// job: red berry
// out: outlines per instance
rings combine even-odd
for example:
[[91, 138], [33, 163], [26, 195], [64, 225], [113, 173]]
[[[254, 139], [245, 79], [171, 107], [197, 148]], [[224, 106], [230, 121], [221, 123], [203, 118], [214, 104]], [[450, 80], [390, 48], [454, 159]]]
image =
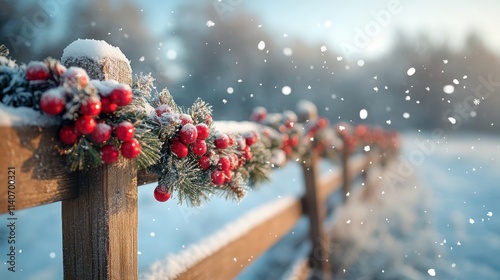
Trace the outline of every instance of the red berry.
[[75, 144], [78, 138], [78, 135], [76, 131], [75, 132], [75, 127], [74, 127], [70, 125], [66, 125], [62, 127], [59, 132], [59, 138], [61, 141], [62, 142], [67, 145], [71, 145]]
[[63, 74], [67, 69], [66, 67], [58, 62], [55, 65], [55, 70], [59, 77], [63, 75]]
[[105, 163], [113, 163], [117, 161], [119, 156], [119, 151], [117, 147], [113, 145], [106, 145], [101, 148], [101, 153], [100, 151], [101, 156], [101, 160]]
[[211, 180], [213, 184], [218, 186], [224, 184], [225, 180], [225, 175], [223, 171], [215, 170], [211, 172]]
[[141, 148], [139, 141], [136, 139], [131, 139], [133, 140], [128, 140], [123, 142], [120, 149], [123, 156], [124, 157], [130, 159], [137, 157], [140, 154]]
[[180, 141], [173, 141], [172, 145], [171, 146], [172, 152], [179, 158], [185, 158], [188, 154], [188, 146], [187, 146]]
[[216, 148], [220, 149], [224, 149], [228, 147], [229, 145], [229, 139], [227, 135], [222, 133], [218, 133], [215, 137], [214, 143], [216, 147]]
[[212, 122], [213, 121], [211, 116], [209, 115], [207, 115], [205, 121], [207, 125], [210, 125]]
[[316, 125], [320, 128], [324, 128], [328, 126], [329, 124], [329, 123], [328, 119], [324, 118], [325, 117], [320, 117], [318, 120]]
[[183, 126], [189, 123], [189, 124], [193, 124], [194, 123], [190, 115], [186, 114], [181, 114], [179, 117], [179, 118], [181, 121], [181, 125]]
[[172, 111], [171, 107], [165, 104], [158, 106], [155, 110], [157, 116], [161, 116], [164, 113], [170, 113]]
[[230, 168], [228, 169], [233, 170], [237, 167], [238, 163], [238, 158], [236, 154], [232, 154], [229, 156], [230, 164]]
[[233, 179], [234, 173], [231, 171], [229, 171], [225, 173], [225, 183], [230, 183]]
[[80, 116], [76, 121], [75, 123], [76, 131], [81, 134], [86, 135], [92, 133], [96, 126], [96, 122], [95, 121], [92, 117], [83, 115], [85, 116]]
[[250, 151], [245, 151], [243, 154], [244, 157], [247, 161], [251, 159], [253, 155]]
[[255, 107], [250, 117], [250, 120], [256, 122], [262, 122], [267, 116], [267, 110], [263, 107]]
[[118, 105], [119, 106], [124, 106], [128, 105], [132, 101], [133, 95], [132, 89], [128, 85], [124, 84], [119, 84], [112, 90], [109, 96], [112, 102]]
[[181, 129], [179, 134], [181, 141], [187, 145], [195, 142], [198, 137], [197, 129], [193, 124], [189, 123], [186, 123]]
[[91, 135], [93, 140], [97, 143], [102, 143], [106, 142], [110, 138], [112, 130], [111, 126], [105, 123], [98, 123], [95, 128], [92, 132]]
[[204, 155], [206, 156], [199, 157], [198, 162], [202, 170], [206, 170], [210, 168], [211, 165], [209, 157], [209, 156]]
[[288, 143], [287, 144], [292, 147], [294, 147], [298, 145], [300, 140], [298, 135], [296, 134], [292, 135], [288, 140]]
[[200, 123], [196, 125], [196, 127], [198, 138], [199, 139], [205, 140], [206, 139], [209, 137], [209, 128], [206, 124], [202, 123]]
[[135, 129], [132, 123], [131, 123], [127, 121], [122, 121], [124, 122], [119, 123], [115, 129], [115, 134], [118, 139], [122, 141], [126, 141], [131, 140], [134, 136]]
[[247, 146], [250, 146], [256, 143], [257, 139], [257, 138], [254, 134], [250, 132], [251, 133], [246, 133], [244, 139], [245, 137], [245, 142]]
[[32, 61], [27, 65], [26, 70], [26, 78], [28, 81], [41, 80], [47, 80], [49, 77], [49, 70], [45, 63], [37, 61]]
[[44, 112], [50, 115], [57, 115], [64, 111], [65, 104], [64, 95], [64, 91], [60, 88], [55, 88], [47, 91], [43, 94], [40, 100], [40, 109]]
[[101, 111], [101, 101], [96, 97], [90, 97], [90, 98], [83, 100], [80, 105], [80, 110], [83, 115], [92, 116], [98, 116]]
[[235, 142], [234, 136], [232, 135], [227, 136], [229, 137], [229, 146], [233, 146]]
[[205, 140], [197, 139], [192, 146], [192, 150], [194, 155], [199, 156], [201, 156], [205, 154], [207, 150], [207, 146]]
[[222, 156], [219, 158], [218, 165], [218, 169], [222, 171], [229, 171], [231, 166], [230, 159], [226, 156]]
[[83, 68], [77, 67], [71, 67], [65, 71], [62, 76], [63, 82], [76, 86], [81, 86], [79, 87], [84, 88], [88, 85], [89, 81], [89, 77], [87, 73]]
[[117, 110], [118, 105], [112, 102], [110, 98], [106, 96], [101, 98], [101, 112], [104, 113], [111, 113]]
[[159, 185], [155, 188], [154, 192], [154, 196], [156, 200], [160, 202], [164, 202], [170, 199], [171, 195], [166, 188], [167, 187], [163, 185]]

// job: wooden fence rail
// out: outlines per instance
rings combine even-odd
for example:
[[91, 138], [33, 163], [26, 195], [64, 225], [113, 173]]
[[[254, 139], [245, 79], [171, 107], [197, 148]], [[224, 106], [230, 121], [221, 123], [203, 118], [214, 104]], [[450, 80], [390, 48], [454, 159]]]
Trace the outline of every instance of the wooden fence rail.
[[[15, 168], [15, 202], [8, 199], [13, 197], [5, 185], [0, 188], [0, 214], [50, 203], [62, 201], [62, 216], [64, 275], [65, 279], [138, 279], [138, 221], [137, 186], [158, 181], [156, 177], [143, 171], [136, 171], [135, 163], [131, 162], [103, 166], [87, 172], [67, 172], [65, 161], [54, 148], [57, 127], [42, 128], [30, 126], [0, 126], [3, 138], [0, 142], [0, 182], [7, 182], [9, 168]], [[326, 213], [325, 201], [328, 196], [342, 187], [344, 194], [348, 191], [353, 178], [365, 172], [379, 157], [374, 151], [355, 158], [343, 157], [343, 166], [336, 171], [320, 176], [318, 168], [320, 160], [314, 156], [302, 165], [306, 190], [303, 198], [266, 220], [210, 256], [202, 260], [178, 277], [178, 279], [230, 279], [238, 275], [244, 267], [234, 267], [225, 262], [250, 255], [256, 258], [267, 250], [291, 230], [303, 214], [308, 215], [310, 222], [310, 239], [313, 247], [308, 266], [317, 279], [328, 275], [328, 251], [325, 247], [328, 237], [322, 226]], [[131, 77], [115, 77], [107, 75], [109, 79], [126, 80]]]

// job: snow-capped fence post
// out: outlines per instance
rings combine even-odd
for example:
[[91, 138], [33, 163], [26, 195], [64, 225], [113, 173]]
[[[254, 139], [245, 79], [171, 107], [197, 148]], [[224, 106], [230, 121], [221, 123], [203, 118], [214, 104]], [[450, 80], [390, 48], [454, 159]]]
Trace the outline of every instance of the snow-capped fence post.
[[310, 227], [309, 232], [309, 238], [311, 242], [312, 248], [309, 258], [309, 266], [311, 267], [312, 279], [328, 279], [328, 273], [330, 269], [328, 261], [329, 240], [323, 228], [323, 222], [326, 215], [326, 211], [325, 204], [318, 192], [319, 178], [318, 164], [320, 159], [313, 151], [310, 158], [301, 164], [303, 172], [305, 186], [304, 205], [304, 213], [309, 219], [309, 223]]
[[[77, 197], [62, 201], [63, 252], [64, 262], [64, 279], [138, 279], [138, 216], [137, 193], [137, 173], [134, 161], [122, 160], [112, 165], [105, 165], [86, 171], [78, 171], [78, 193]], [[119, 82], [130, 84], [132, 79], [129, 62], [119, 50], [108, 45], [102, 41], [84, 40], [83, 45], [81, 40], [70, 44], [63, 55], [62, 61], [67, 67], [76, 66], [84, 68], [92, 79], [113, 79]]]

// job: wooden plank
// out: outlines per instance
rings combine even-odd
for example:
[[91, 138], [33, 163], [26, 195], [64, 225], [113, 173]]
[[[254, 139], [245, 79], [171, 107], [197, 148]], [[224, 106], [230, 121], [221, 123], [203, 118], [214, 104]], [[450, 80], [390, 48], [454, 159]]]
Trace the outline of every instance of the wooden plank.
[[158, 176], [155, 174], [148, 173], [146, 170], [139, 170], [137, 173], [137, 185], [140, 186], [148, 184], [157, 182], [158, 180]]
[[78, 197], [62, 201], [63, 250], [64, 260], [64, 279], [138, 279], [138, 273], [137, 241], [138, 235], [137, 231], [138, 215], [136, 170], [134, 161], [121, 159], [119, 163], [112, 165], [105, 165], [90, 171], [80, 172], [78, 178]]
[[309, 258], [309, 262], [312, 272], [312, 279], [328, 279], [328, 273], [330, 269], [328, 261], [329, 257], [328, 248], [329, 240], [323, 228], [323, 222], [326, 214], [326, 210], [324, 202], [318, 195], [317, 186], [319, 176], [318, 171], [319, 158], [313, 154], [312, 158], [301, 165], [303, 170], [305, 187], [305, 196], [304, 194], [305, 206], [304, 213], [308, 216], [310, 228], [309, 229], [309, 237], [312, 247], [311, 253]]
[[[66, 164], [65, 159], [61, 157], [55, 147], [56, 143], [54, 139], [57, 135], [58, 128], [54, 127], [42, 128], [29, 126], [19, 127], [10, 127], [0, 126], [0, 132], [2, 135], [2, 141], [0, 141], [0, 182], [7, 182], [7, 167], [15, 167], [15, 206], [16, 210], [50, 203], [77, 196], [77, 177], [76, 173], [69, 173]], [[7, 212], [8, 195], [6, 186], [0, 189], [0, 214]]]
[[272, 217], [264, 221], [237, 239], [208, 257], [202, 260], [191, 268], [176, 278], [177, 279], [233, 279], [246, 267], [254, 260], [278, 241], [294, 227], [296, 223], [302, 215], [302, 208], [301, 203], [298, 199], [296, 202], [281, 211]]

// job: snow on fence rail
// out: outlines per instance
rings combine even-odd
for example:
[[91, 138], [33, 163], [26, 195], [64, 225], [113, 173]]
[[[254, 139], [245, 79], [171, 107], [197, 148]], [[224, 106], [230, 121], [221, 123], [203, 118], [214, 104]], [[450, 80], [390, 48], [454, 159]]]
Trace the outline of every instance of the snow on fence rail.
[[[90, 171], [67, 172], [65, 160], [53, 149], [58, 128], [50, 124], [35, 126], [31, 124], [15, 125], [0, 122], [0, 132], [3, 138], [0, 142], [0, 171], [0, 181], [8, 182], [8, 170], [15, 170], [15, 189], [0, 188], [0, 214], [5, 214], [22, 209], [62, 201], [62, 214], [64, 277], [68, 279], [138, 279], [138, 218], [137, 187], [157, 181], [157, 177], [144, 171], [137, 171], [134, 161], [125, 161], [112, 165], [104, 165]], [[233, 258], [246, 259], [250, 256], [256, 258], [272, 246], [289, 232], [303, 214], [308, 215], [310, 222], [310, 238], [313, 248], [308, 266], [313, 274], [320, 278], [329, 271], [326, 233], [322, 226], [326, 213], [325, 199], [342, 186], [344, 194], [348, 192], [353, 178], [365, 174], [367, 170], [384, 156], [377, 148], [370, 152], [354, 158], [342, 157], [342, 167], [335, 172], [320, 176], [318, 166], [320, 159], [314, 156], [302, 163], [306, 192], [302, 199], [291, 200], [279, 210], [262, 221], [241, 232], [230, 242], [210, 252], [205, 252], [205, 257], [180, 265], [173, 274], [178, 279], [205, 279], [209, 278], [228, 279], [237, 275], [246, 267], [229, 263]], [[130, 75], [129, 69], [118, 70], [108, 66], [102, 69], [115, 69], [106, 78], [129, 82], [132, 78], [119, 75]], [[128, 67], [124, 63], [115, 67]]]

